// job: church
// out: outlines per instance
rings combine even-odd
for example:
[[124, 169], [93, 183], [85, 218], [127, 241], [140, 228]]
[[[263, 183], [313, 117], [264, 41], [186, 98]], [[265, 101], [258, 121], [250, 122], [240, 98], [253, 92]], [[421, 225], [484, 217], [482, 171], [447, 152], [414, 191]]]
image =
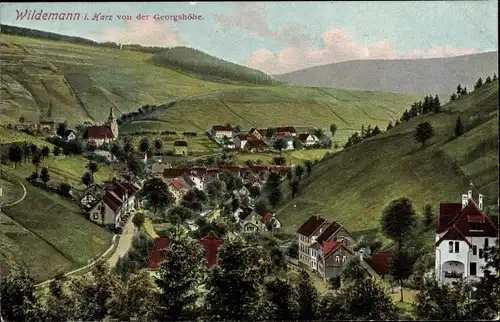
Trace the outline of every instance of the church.
[[83, 138], [87, 144], [93, 142], [98, 147], [102, 146], [104, 143], [108, 143], [117, 139], [118, 137], [118, 127], [117, 120], [114, 115], [113, 109], [111, 106], [107, 122], [102, 125], [96, 125], [87, 127], [83, 135]]

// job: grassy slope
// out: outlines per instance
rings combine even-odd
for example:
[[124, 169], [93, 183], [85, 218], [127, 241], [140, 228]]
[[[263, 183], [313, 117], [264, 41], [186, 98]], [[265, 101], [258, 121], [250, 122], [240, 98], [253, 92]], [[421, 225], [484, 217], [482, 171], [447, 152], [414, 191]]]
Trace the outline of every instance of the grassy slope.
[[[40, 280], [47, 279], [62, 271], [67, 271], [86, 264], [89, 259], [97, 257], [110, 246], [111, 232], [92, 223], [84, 217], [77, 205], [73, 202], [63, 199], [58, 196], [41, 190], [27, 183], [12, 169], [3, 167], [4, 180], [15, 186], [21, 182], [25, 185], [27, 192], [25, 199], [21, 202], [12, 206], [6, 206], [1, 209], [8, 217], [2, 216], [0, 220], [0, 236], [2, 243], [0, 254], [2, 265], [2, 270], [15, 266], [23, 266], [29, 270]], [[18, 189], [15, 194], [22, 196], [22, 192]]]
[[110, 107], [114, 108], [116, 115], [133, 111], [144, 104], [162, 104], [175, 99], [178, 103], [168, 110], [158, 111], [148, 117], [148, 121], [135, 122], [126, 126], [138, 129], [204, 130], [216, 123], [230, 122], [245, 127], [281, 124], [308, 125], [328, 127], [334, 121], [340, 129], [359, 129], [361, 124], [386, 125], [389, 120], [400, 116], [403, 109], [407, 108], [418, 97], [407, 95], [328, 89], [285, 87], [281, 86], [260, 86], [245, 84], [226, 84], [201, 80], [197, 77], [152, 64], [150, 54], [140, 52], [89, 46], [6, 35], [0, 35], [0, 43], [2, 98], [0, 102], [0, 122], [15, 122], [23, 114], [28, 121], [37, 122], [39, 113], [45, 113], [51, 100], [53, 107], [53, 118], [57, 121], [67, 120], [72, 123], [90, 120], [101, 122], [106, 118]]
[[[494, 82], [464, 98], [446, 105], [445, 111], [437, 115], [421, 116], [380, 135], [334, 155], [316, 165], [310, 178], [303, 180], [303, 192], [296, 200], [287, 201], [278, 206], [278, 217], [283, 221], [285, 230], [294, 231], [309, 215], [320, 214], [331, 219], [339, 220], [351, 231], [360, 235], [377, 233], [382, 209], [392, 200], [402, 196], [409, 197], [414, 203], [415, 208], [419, 214], [424, 204], [429, 203], [437, 210], [440, 202], [459, 202], [461, 194], [468, 189], [469, 178], [480, 192], [490, 197], [485, 203], [495, 203], [498, 192], [498, 155], [496, 151], [496, 144], [498, 137], [498, 83]], [[431, 122], [437, 134], [424, 150], [413, 140], [413, 130], [417, 124], [426, 121]], [[467, 132], [458, 138], [453, 138], [455, 120], [461, 112]], [[283, 189], [289, 194], [288, 186]]]

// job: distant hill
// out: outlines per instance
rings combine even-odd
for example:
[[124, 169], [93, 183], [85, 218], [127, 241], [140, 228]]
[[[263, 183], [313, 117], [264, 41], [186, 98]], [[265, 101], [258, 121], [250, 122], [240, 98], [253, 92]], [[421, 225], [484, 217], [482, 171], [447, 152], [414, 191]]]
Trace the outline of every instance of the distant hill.
[[498, 71], [498, 51], [447, 58], [422, 59], [408, 60], [359, 60], [342, 62], [326, 65], [312, 67], [280, 75], [274, 75], [275, 79], [298, 85], [374, 91], [405, 93], [440, 94], [454, 92], [458, 83], [464, 85], [471, 89], [479, 77], [485, 77]]
[[260, 71], [226, 61], [210, 55], [199, 50], [187, 47], [174, 47], [165, 50], [160, 53], [153, 55], [152, 59], [153, 63], [171, 68], [177, 68], [204, 76], [203, 78], [211, 80], [219, 80], [227, 79], [235, 81], [243, 81], [258, 84], [271, 84], [275, 83], [272, 77]]
[[[474, 184], [473, 194], [476, 201], [479, 193], [486, 195], [485, 207], [497, 205], [498, 189], [498, 81], [494, 81], [469, 94], [443, 106], [441, 113], [418, 116], [387, 131], [342, 151], [328, 156], [313, 166], [310, 177], [305, 176], [301, 179], [300, 194], [294, 199], [290, 199], [290, 189], [287, 179], [282, 185], [285, 200], [277, 208], [277, 217], [282, 221], [284, 229], [289, 232], [294, 232], [309, 216], [319, 214], [331, 220], [337, 220], [358, 236], [373, 236], [379, 234], [379, 220], [383, 209], [391, 201], [403, 196], [411, 199], [417, 214], [421, 215], [424, 204], [430, 204], [437, 216], [440, 203], [461, 202], [461, 195], [470, 189], [469, 182]], [[431, 122], [436, 134], [423, 149], [414, 139], [414, 128], [421, 122]], [[466, 131], [457, 138], [454, 134], [455, 124], [459, 115]], [[424, 236], [425, 245], [429, 246], [432, 239], [432, 227], [428, 227], [428, 234]]]

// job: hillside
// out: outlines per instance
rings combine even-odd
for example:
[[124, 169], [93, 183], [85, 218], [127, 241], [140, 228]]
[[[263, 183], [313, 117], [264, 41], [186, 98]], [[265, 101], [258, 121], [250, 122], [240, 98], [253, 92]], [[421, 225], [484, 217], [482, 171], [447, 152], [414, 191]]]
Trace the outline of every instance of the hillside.
[[[302, 179], [301, 194], [294, 200], [288, 200], [278, 206], [277, 216], [283, 222], [285, 230], [293, 232], [311, 215], [320, 214], [332, 220], [338, 220], [358, 236], [364, 235], [371, 236], [377, 234], [382, 210], [390, 201], [403, 196], [410, 198], [419, 214], [425, 204], [431, 204], [435, 212], [439, 210], [439, 202], [460, 202], [461, 194], [468, 191], [470, 179], [475, 186], [474, 193], [476, 199], [479, 192], [487, 196], [485, 206], [497, 204], [498, 188], [498, 155], [497, 151], [498, 129], [498, 80], [457, 100], [445, 105], [441, 114], [419, 116], [380, 135], [366, 140], [341, 152], [328, 156], [322, 161], [314, 165], [310, 178]], [[413, 131], [417, 124], [423, 122], [431, 122], [436, 134], [423, 150], [414, 140]], [[455, 121], [460, 114], [466, 131], [461, 137], [454, 138]], [[290, 193], [287, 180], [282, 187], [288, 197]]]
[[410, 60], [362, 60], [348, 61], [308, 68], [280, 75], [274, 75], [275, 79], [296, 85], [337, 88], [402, 93], [415, 93], [432, 94], [453, 93], [458, 83], [464, 85], [471, 89], [479, 77], [485, 77], [498, 71], [498, 51], [447, 58], [420, 59]]
[[[72, 124], [90, 121], [99, 123], [106, 119], [110, 106], [117, 116], [134, 111], [145, 104], [158, 105], [170, 102], [177, 102], [171, 109], [160, 111], [146, 123], [136, 123], [134, 127], [149, 127], [154, 120], [154, 127], [164, 129], [205, 129], [216, 123], [225, 121], [235, 123], [256, 124], [260, 126], [289, 123], [301, 125], [327, 126], [332, 122], [338, 122], [339, 128], [358, 129], [361, 123], [368, 124], [377, 121], [385, 125], [391, 119], [399, 115], [416, 99], [422, 97], [381, 93], [311, 89], [276, 85], [268, 86], [245, 84], [230, 84], [203, 80], [199, 77], [153, 64], [153, 54], [135, 51], [7, 35], [0, 35], [1, 79], [0, 106], [0, 123], [14, 123], [23, 115], [27, 122], [37, 122], [39, 115], [44, 115], [52, 102], [52, 116], [56, 122], [67, 120]], [[336, 116], [348, 122], [338, 121]]]
[[176, 68], [194, 73], [200, 75], [203, 79], [221, 81], [227, 80], [238, 81], [243, 81], [256, 84], [267, 84], [269, 85], [274, 83], [272, 77], [260, 71], [236, 64], [217, 58], [195, 49], [187, 47], [175, 47], [166, 49], [160, 53], [153, 55], [152, 60], [153, 63], [170, 68]]

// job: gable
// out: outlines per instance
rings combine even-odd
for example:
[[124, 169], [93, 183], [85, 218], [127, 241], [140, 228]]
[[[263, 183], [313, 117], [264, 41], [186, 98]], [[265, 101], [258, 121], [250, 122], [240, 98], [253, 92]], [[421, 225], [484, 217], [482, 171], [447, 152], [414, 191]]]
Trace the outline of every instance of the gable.
[[297, 233], [305, 236], [309, 237], [327, 221], [325, 219], [318, 216], [311, 216], [297, 231]]

